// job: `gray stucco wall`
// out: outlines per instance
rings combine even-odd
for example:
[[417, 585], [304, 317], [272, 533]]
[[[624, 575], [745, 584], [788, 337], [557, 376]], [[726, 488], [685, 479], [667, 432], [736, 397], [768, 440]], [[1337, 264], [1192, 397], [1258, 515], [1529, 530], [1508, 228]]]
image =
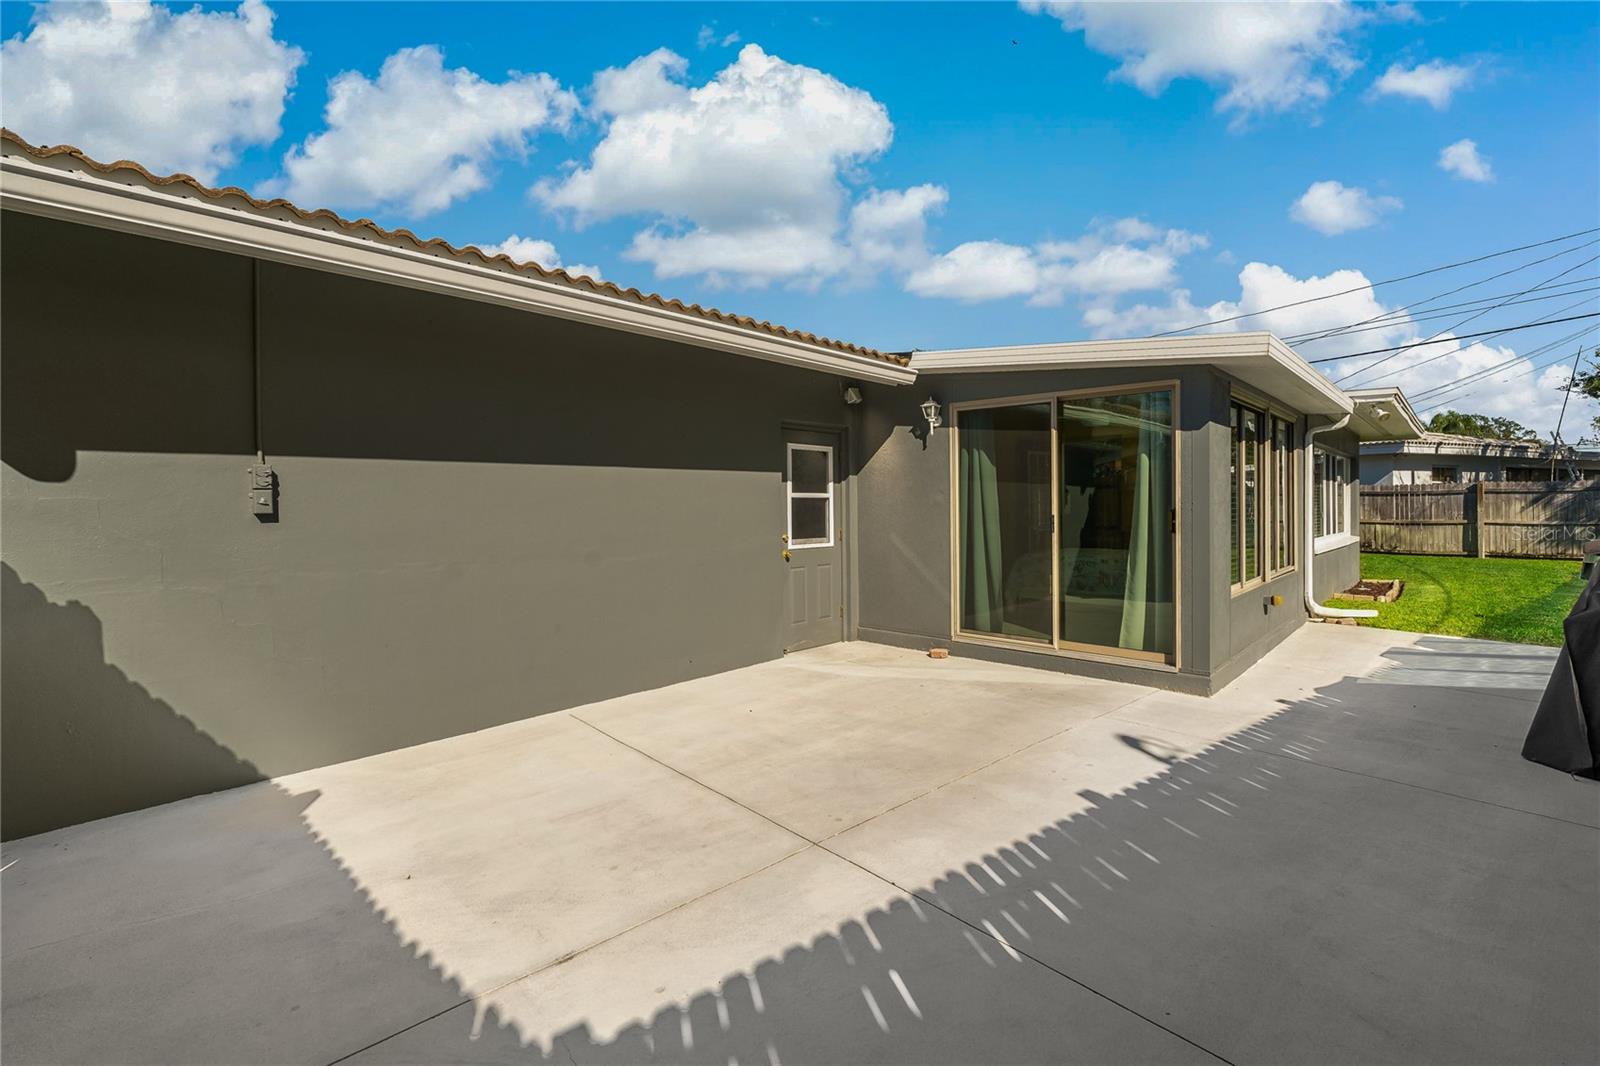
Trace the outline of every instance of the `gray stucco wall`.
[[[1116, 371], [1015, 372], [924, 375], [914, 391], [870, 389], [862, 433], [865, 462], [860, 473], [860, 620], [862, 637], [915, 647], [949, 643], [958, 653], [1202, 693], [1215, 692], [1305, 622], [1302, 573], [1308, 553], [1300, 520], [1296, 520], [1296, 569], [1235, 595], [1229, 584], [1229, 406], [1236, 384], [1226, 375], [1207, 369], [1136, 368]], [[944, 406], [967, 401], [1145, 383], [1164, 378], [1180, 381], [1180, 653], [1177, 673], [1133, 663], [1114, 663], [953, 641], [950, 622], [950, 419], [928, 438], [918, 406], [931, 392]], [[1354, 583], [1359, 569], [1359, 550], [1353, 546], [1316, 555], [1312, 573], [1320, 597]], [[1296, 429], [1302, 452], [1295, 500], [1297, 512], [1304, 508], [1304, 479], [1309, 468], [1303, 449], [1307, 418], [1297, 417]], [[1350, 435], [1336, 432], [1319, 438], [1354, 454]]]
[[[1095, 372], [1016, 372], [924, 375], [913, 390], [869, 388], [862, 431], [864, 461], [859, 475], [860, 569], [860, 624], [862, 637], [916, 647], [951, 643], [950, 405], [967, 401], [1173, 380], [1179, 381], [1180, 514], [1179, 585], [1183, 605], [1179, 625], [1179, 672], [1155, 670], [1136, 665], [1005, 650], [969, 643], [955, 645], [962, 654], [1191, 691], [1205, 691], [1215, 635], [1212, 624], [1209, 561], [1214, 553], [1210, 488], [1203, 474], [1211, 465], [1215, 440], [1209, 422], [1217, 376], [1204, 369], [1133, 369]], [[944, 426], [928, 435], [918, 406], [932, 393], [947, 410]]]
[[250, 262], [237, 257], [9, 213], [3, 218], [3, 555], [3, 835], [8, 838], [769, 659], [781, 655], [784, 421], [842, 425], [850, 421], [837, 378], [483, 305], [262, 263], [262, 443], [281, 480], [280, 521], [260, 524], [247, 509], [245, 468], [254, 460]]
[[[1358, 543], [1317, 554], [1313, 576], [1314, 594], [1320, 602], [1350, 587], [1360, 579], [1360, 552]], [[1349, 430], [1337, 430], [1318, 435], [1317, 442], [1350, 457], [1352, 464], [1353, 493], [1358, 493], [1357, 486], [1365, 482], [1362, 476], [1364, 461], [1359, 453], [1359, 442]], [[1352, 531], [1359, 534], [1360, 504], [1358, 494], [1352, 503]]]

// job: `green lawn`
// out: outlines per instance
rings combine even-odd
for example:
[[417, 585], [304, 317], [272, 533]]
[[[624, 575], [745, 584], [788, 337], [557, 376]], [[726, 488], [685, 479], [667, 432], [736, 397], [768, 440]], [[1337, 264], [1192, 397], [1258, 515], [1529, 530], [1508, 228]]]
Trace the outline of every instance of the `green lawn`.
[[1327, 601], [1330, 606], [1376, 608], [1379, 617], [1359, 623], [1380, 628], [1557, 646], [1562, 642], [1562, 623], [1583, 587], [1579, 561], [1374, 554], [1362, 553], [1361, 572], [1364, 579], [1402, 579], [1406, 585], [1400, 598], [1391, 604], [1333, 598]]

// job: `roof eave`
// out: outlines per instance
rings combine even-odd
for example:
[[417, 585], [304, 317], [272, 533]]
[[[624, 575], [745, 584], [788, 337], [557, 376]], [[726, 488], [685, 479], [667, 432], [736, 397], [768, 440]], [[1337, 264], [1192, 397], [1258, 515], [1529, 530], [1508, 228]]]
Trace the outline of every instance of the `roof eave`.
[[1255, 331], [1161, 338], [1144, 338], [918, 352], [913, 356], [912, 367], [925, 374], [1033, 371], [1122, 367], [1163, 367], [1212, 366], [1302, 413], [1338, 417], [1351, 413], [1353, 405], [1346, 394], [1270, 333]]
[[1427, 431], [1401, 390], [1394, 387], [1376, 387], [1348, 391], [1354, 406], [1350, 428], [1360, 442], [1387, 441], [1409, 441], [1421, 439]]
[[696, 316], [425, 250], [406, 247], [211, 202], [199, 197], [154, 189], [140, 182], [122, 182], [83, 170], [50, 165], [24, 154], [8, 152], [0, 157], [0, 205], [7, 209], [479, 301], [863, 380], [900, 385], [916, 380], [913, 368], [719, 320]]

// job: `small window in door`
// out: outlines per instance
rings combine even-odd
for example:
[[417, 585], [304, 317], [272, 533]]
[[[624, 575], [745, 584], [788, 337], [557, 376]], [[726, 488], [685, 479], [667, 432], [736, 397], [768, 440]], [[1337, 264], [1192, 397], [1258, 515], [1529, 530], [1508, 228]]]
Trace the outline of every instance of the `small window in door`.
[[829, 446], [790, 443], [788, 447], [788, 474], [786, 482], [787, 530], [788, 543], [791, 548], [828, 547], [833, 546], [833, 449]]

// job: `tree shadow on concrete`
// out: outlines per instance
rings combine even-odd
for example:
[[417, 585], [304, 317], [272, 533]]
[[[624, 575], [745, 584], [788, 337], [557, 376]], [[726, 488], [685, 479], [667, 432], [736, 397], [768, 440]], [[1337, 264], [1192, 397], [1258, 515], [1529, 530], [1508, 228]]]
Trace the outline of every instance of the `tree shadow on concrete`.
[[1082, 791], [1087, 808], [973, 859], [895, 901], [609, 1035], [578, 1025], [549, 1039], [527, 1038], [515, 1013], [453, 1011], [357, 1057], [361, 1062], [1202, 1061], [1214, 1054], [1232, 1062], [1591, 1061], [1600, 1048], [1592, 1007], [1600, 986], [1591, 958], [1600, 946], [1600, 918], [1589, 904], [1600, 889], [1600, 817], [1592, 790], [1521, 761], [1515, 749], [1533, 705], [1501, 696], [1465, 702], [1459, 689], [1384, 685], [1350, 677], [1194, 753], [1174, 758], [1172, 741], [1127, 732], [1116, 739], [1151, 759], [1151, 775], [1114, 796]]
[[[1515, 752], [1533, 704], [1515, 696], [1463, 699], [1469, 688], [1347, 678], [1206, 746], [1130, 724], [1114, 742], [1149, 757], [1148, 773], [1122, 792], [1062, 794], [1074, 812], [955, 864], [925, 886], [884, 887], [892, 902], [780, 950], [616, 1030], [560, 1017], [560, 1005], [508, 1011], [468, 997], [431, 945], [409, 942], [376, 898], [304, 820], [317, 795], [266, 782], [8, 845], [23, 860], [5, 875], [5, 1056], [7, 1061], [326, 1062], [1164, 1062], [1594, 1061], [1600, 1042], [1592, 1008], [1600, 987], [1592, 962], [1600, 940], [1600, 842], [1591, 787], [1520, 761]], [[31, 881], [35, 854], [62, 848], [48, 881]], [[187, 839], [198, 811], [213, 831]], [[119, 884], [100, 875], [115, 856]], [[618, 968], [619, 988], [637, 977]]]

